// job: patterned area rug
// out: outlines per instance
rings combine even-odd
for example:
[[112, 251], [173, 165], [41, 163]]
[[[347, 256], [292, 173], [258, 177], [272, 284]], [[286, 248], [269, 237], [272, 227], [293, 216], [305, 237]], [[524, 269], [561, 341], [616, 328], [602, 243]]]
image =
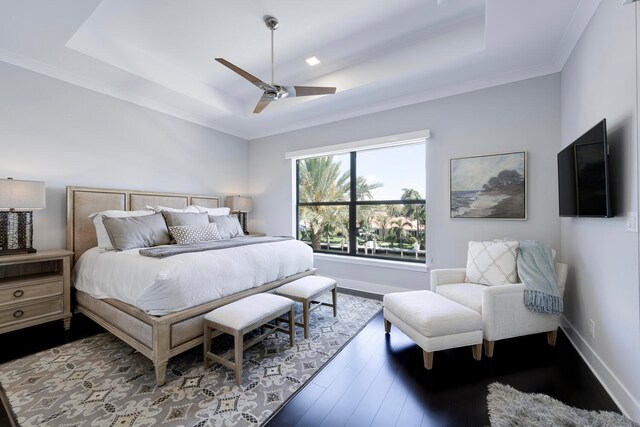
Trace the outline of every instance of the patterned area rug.
[[545, 394], [523, 393], [509, 386], [498, 383], [493, 383], [488, 386], [489, 392], [487, 399], [491, 427], [531, 426], [540, 427], [550, 426], [615, 427], [638, 427], [638, 425], [624, 416], [615, 412], [583, 410], [569, 406]]
[[[199, 426], [253, 426], [263, 424], [307, 381], [378, 313], [383, 304], [379, 301], [338, 293], [338, 317], [334, 318], [328, 306], [311, 312], [309, 339], [303, 340], [302, 328], [296, 327], [296, 346], [289, 348], [288, 335], [277, 332], [244, 353], [243, 378], [242, 386], [236, 386], [234, 372], [215, 363], [207, 371], [203, 367], [201, 346], [169, 360], [166, 385], [156, 387], [154, 368], [150, 361], [113, 335], [104, 333], [19, 359], [0, 366], [0, 384], [10, 403], [12, 412], [20, 426]], [[233, 342], [221, 337], [214, 340], [214, 352], [224, 352]]]

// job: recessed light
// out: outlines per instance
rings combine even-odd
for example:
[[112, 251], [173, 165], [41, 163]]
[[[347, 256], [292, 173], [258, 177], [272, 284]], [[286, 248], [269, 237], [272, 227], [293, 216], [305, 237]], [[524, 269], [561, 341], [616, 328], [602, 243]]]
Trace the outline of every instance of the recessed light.
[[305, 61], [311, 66], [319, 65], [320, 61], [316, 56], [312, 56], [305, 59]]

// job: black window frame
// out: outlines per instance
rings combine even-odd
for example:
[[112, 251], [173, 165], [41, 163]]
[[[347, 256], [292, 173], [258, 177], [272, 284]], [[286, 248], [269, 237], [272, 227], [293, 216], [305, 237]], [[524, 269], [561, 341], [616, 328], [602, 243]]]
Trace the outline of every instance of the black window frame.
[[333, 154], [320, 154], [306, 158], [296, 159], [296, 239], [300, 240], [301, 235], [300, 226], [300, 208], [308, 206], [347, 206], [349, 209], [349, 249], [348, 253], [340, 252], [334, 252], [327, 250], [314, 250], [314, 253], [329, 254], [333, 255], [371, 259], [378, 259], [390, 261], [397, 261], [418, 264], [426, 264], [427, 243], [426, 232], [426, 222], [424, 239], [425, 251], [425, 260], [408, 258], [361, 254], [358, 253], [357, 242], [357, 206], [364, 206], [387, 205], [406, 205], [410, 204], [423, 205], [426, 213], [426, 199], [390, 200], [364, 200], [360, 201], [356, 200], [357, 190], [357, 156], [358, 150], [348, 152], [350, 156], [350, 201], [322, 202], [300, 202], [300, 162], [310, 158], [315, 158], [331, 156]]

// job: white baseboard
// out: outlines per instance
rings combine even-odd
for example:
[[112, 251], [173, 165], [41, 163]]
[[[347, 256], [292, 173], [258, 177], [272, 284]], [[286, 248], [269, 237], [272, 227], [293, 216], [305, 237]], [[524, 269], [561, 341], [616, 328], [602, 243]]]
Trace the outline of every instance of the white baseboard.
[[625, 416], [637, 422], [640, 421], [640, 404], [629, 391], [620, 381], [582, 336], [576, 330], [570, 322], [563, 315], [560, 326], [578, 353]]
[[383, 295], [389, 293], [407, 291], [414, 290], [412, 289], [402, 288], [398, 287], [361, 281], [347, 279], [336, 277], [331, 277], [336, 281], [339, 288], [343, 288], [365, 292], [374, 294]]

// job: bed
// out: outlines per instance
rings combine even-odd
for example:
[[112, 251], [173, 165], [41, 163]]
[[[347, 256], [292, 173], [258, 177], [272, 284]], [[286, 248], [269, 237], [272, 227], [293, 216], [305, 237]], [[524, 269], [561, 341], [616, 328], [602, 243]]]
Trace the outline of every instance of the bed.
[[[315, 273], [315, 269], [309, 268], [300, 272], [185, 309], [162, 315], [152, 315], [131, 304], [112, 298], [95, 298], [86, 292], [75, 290], [75, 306], [79, 312], [91, 319], [150, 359], [154, 363], [157, 385], [164, 385], [167, 365], [170, 358], [203, 343], [203, 316], [215, 308], [250, 295], [271, 290], [293, 280]], [[67, 187], [67, 249], [74, 251], [73, 262], [77, 262], [84, 253], [97, 246], [95, 228], [89, 217], [91, 213], [108, 210], [140, 210], [148, 206], [162, 206], [174, 208], [184, 208], [190, 205], [197, 205], [210, 208], [219, 207], [220, 201], [218, 197], [182, 194], [81, 187]]]

